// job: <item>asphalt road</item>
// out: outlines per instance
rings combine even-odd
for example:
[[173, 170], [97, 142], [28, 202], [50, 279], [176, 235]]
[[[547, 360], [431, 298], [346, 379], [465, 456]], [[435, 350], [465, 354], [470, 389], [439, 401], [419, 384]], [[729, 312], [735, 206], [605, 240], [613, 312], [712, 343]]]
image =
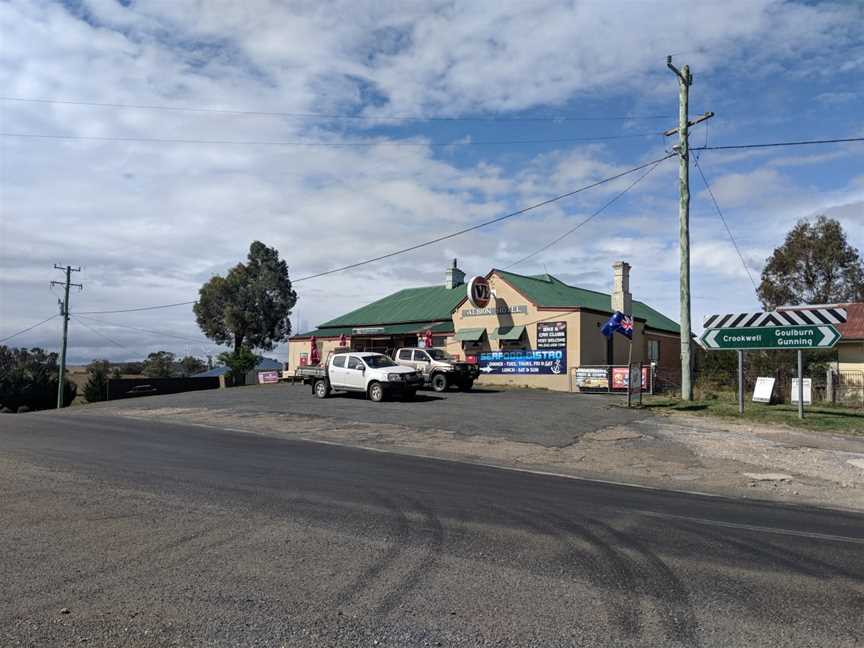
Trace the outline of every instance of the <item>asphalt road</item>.
[[536, 443], [551, 447], [565, 447], [585, 433], [615, 425], [625, 425], [636, 420], [653, 418], [649, 412], [624, 408], [624, 395], [572, 394], [542, 390], [477, 388], [466, 394], [453, 390], [441, 394], [428, 390], [419, 391], [414, 401], [393, 400], [373, 404], [361, 394], [337, 393], [322, 401], [314, 397], [309, 386], [298, 384], [279, 384], [126, 399], [88, 405], [102, 409], [184, 407], [229, 408], [234, 412], [310, 415], [370, 423], [387, 423], [414, 427], [452, 430], [465, 435], [479, 434]]
[[0, 417], [0, 645], [199, 646], [759, 646], [861, 646], [864, 629], [864, 515], [747, 502], [573, 480], [196, 427], [117, 418], [41, 413]]

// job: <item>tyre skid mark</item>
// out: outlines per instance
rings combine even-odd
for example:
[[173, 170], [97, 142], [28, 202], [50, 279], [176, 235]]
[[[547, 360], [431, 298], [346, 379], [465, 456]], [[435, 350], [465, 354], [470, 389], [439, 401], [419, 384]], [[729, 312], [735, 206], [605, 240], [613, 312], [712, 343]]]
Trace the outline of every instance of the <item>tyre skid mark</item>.
[[594, 518], [584, 518], [592, 525], [600, 529], [602, 533], [637, 557], [632, 557], [620, 550], [611, 549], [631, 564], [632, 571], [635, 575], [633, 582], [638, 591], [648, 598], [655, 604], [668, 639], [688, 648], [695, 648], [701, 645], [698, 622], [687, 589], [669, 566], [653, 551], [644, 543], [630, 535]]
[[609, 608], [607, 612], [611, 625], [616, 628], [627, 638], [634, 638], [641, 634], [643, 625], [642, 618], [641, 601], [636, 587], [637, 575], [633, 562], [625, 555], [615, 550], [606, 542], [586, 526], [556, 513], [538, 509], [544, 520], [562, 531], [566, 536], [577, 537], [590, 546], [592, 552], [587, 555], [588, 576], [593, 585], [613, 594], [608, 599]]
[[[571, 535], [547, 520], [531, 517], [538, 511], [519, 508], [508, 509], [488, 501], [483, 503], [486, 508], [496, 512], [499, 517], [511, 520], [530, 532], [552, 538], [559, 544], [563, 558], [562, 563], [572, 570], [577, 563], [583, 570], [578, 575], [586, 577], [592, 585], [607, 593], [603, 605], [604, 610], [610, 625], [619, 629], [625, 634], [630, 635], [635, 632], [631, 628], [639, 628], [638, 609], [634, 606], [620, 606], [614, 598], [617, 594], [610, 596], [609, 592], [617, 592], [618, 588], [609, 577], [608, 572], [591, 552], [587, 552], [576, 544]], [[576, 619], [569, 620], [576, 625], [581, 626]]]
[[403, 511], [391, 500], [375, 492], [374, 500], [384, 505], [386, 511], [395, 519], [395, 523], [391, 530], [387, 547], [381, 555], [370, 564], [345, 587], [336, 593], [333, 599], [335, 606], [340, 607], [350, 604], [360, 594], [378, 579], [386, 569], [399, 560], [404, 551], [409, 532], [410, 521]]
[[422, 534], [420, 543], [424, 552], [420, 559], [379, 602], [373, 611], [373, 616], [383, 619], [393, 610], [424, 580], [428, 578], [431, 571], [440, 557], [445, 540], [445, 532], [442, 523], [432, 508], [417, 500], [410, 500], [413, 507], [423, 515], [424, 519], [423, 527], [414, 527], [415, 535], [418, 530]]

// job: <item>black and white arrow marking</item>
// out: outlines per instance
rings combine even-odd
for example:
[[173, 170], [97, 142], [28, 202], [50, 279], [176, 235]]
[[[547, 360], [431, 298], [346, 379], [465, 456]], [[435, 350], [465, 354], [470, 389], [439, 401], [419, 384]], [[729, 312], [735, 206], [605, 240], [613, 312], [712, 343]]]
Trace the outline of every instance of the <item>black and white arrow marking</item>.
[[771, 326], [806, 326], [834, 324], [841, 324], [847, 321], [847, 310], [840, 307], [819, 307], [817, 308], [806, 308], [791, 310], [779, 310], [766, 312], [746, 313], [718, 314], [706, 316], [703, 321], [703, 327], [707, 329], [732, 328], [751, 328]]

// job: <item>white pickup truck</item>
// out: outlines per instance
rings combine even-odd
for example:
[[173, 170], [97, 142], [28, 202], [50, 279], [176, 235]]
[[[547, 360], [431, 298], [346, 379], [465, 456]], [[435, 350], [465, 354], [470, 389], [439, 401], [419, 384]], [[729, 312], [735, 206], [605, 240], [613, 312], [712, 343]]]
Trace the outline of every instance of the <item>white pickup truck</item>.
[[399, 348], [394, 355], [394, 359], [397, 364], [416, 370], [422, 377], [424, 384], [430, 385], [435, 392], [443, 392], [454, 385], [463, 391], [470, 391], [479, 373], [476, 365], [460, 361], [452, 357], [445, 351], [439, 348], [411, 348]]
[[329, 355], [324, 366], [306, 366], [297, 369], [296, 376], [301, 377], [305, 383], [312, 385], [314, 395], [319, 398], [325, 398], [333, 391], [350, 391], [366, 393], [369, 399], [378, 403], [391, 394], [397, 394], [406, 399], [412, 399], [423, 382], [422, 377], [413, 369], [401, 366], [385, 355], [371, 352], [337, 352]]

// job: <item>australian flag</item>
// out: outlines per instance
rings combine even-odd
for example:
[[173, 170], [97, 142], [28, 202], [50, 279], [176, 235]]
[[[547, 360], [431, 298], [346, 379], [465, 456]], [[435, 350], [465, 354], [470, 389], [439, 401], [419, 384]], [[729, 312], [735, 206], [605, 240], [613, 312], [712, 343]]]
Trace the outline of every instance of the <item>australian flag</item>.
[[632, 316], [626, 315], [617, 310], [604, 325], [601, 331], [604, 336], [611, 337], [617, 331], [632, 340], [633, 332], [633, 321]]

